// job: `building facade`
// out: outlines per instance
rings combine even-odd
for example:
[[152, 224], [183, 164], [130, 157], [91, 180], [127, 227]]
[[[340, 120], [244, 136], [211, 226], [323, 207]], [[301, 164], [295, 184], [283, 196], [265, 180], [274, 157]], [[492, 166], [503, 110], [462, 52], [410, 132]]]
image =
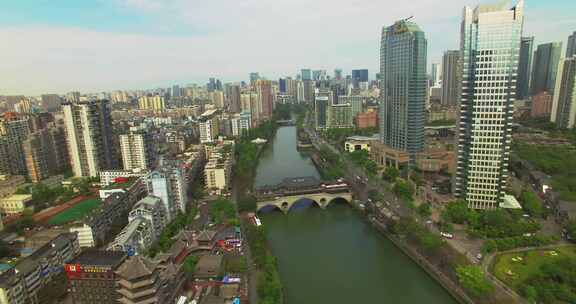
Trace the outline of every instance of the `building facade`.
[[515, 7], [508, 8], [506, 3], [487, 5], [480, 5], [473, 9], [469, 7], [464, 8], [461, 32], [461, 51], [463, 58], [463, 72], [458, 139], [458, 150], [457, 171], [454, 182], [454, 191], [457, 196], [466, 200], [470, 208], [481, 209], [495, 209], [503, 202], [508, 174], [508, 168], [516, 79], [524, 14], [523, 0], [519, 0]]
[[144, 170], [151, 169], [155, 166], [156, 156], [154, 145], [154, 142], [151, 134], [145, 131], [132, 131], [129, 133], [120, 135], [119, 137], [122, 160], [124, 170]]
[[380, 112], [380, 131], [381, 141], [386, 145], [394, 149], [408, 152], [413, 159], [416, 154], [424, 149], [424, 138], [425, 110], [427, 91], [427, 75], [426, 71], [427, 49], [427, 42], [423, 31], [414, 23], [402, 19], [391, 26], [383, 27], [380, 54], [380, 73], [381, 77], [380, 90], [381, 97]]
[[530, 95], [531, 68], [532, 62], [534, 37], [522, 37], [521, 40], [520, 53], [518, 70], [518, 74], [516, 86], [516, 99], [521, 100], [527, 99]]
[[441, 101], [442, 105], [447, 106], [454, 106], [458, 104], [460, 96], [460, 75], [461, 71], [460, 66], [460, 50], [450, 50], [443, 53], [442, 68], [442, 92]]
[[328, 90], [321, 90], [315, 93], [314, 109], [315, 113], [315, 126], [317, 130], [327, 129], [327, 112], [329, 108], [333, 103], [333, 96], [332, 91]]
[[553, 97], [547, 92], [542, 92], [532, 97], [532, 100], [530, 112], [530, 117], [535, 118], [544, 118], [549, 119], [551, 113], [553, 101]]
[[574, 128], [576, 121], [576, 55], [561, 61], [559, 68], [558, 78], [556, 84], [557, 90], [554, 94], [554, 96], [551, 117], [551, 121], [555, 123], [558, 128]]
[[112, 137], [112, 126], [108, 101], [104, 100], [97, 101], [89, 101], [77, 103], [64, 103], [62, 106], [64, 114], [64, 121], [66, 130], [67, 144], [72, 167], [75, 176], [79, 177], [98, 176], [99, 171], [116, 168], [116, 163]]
[[553, 95], [559, 63], [562, 50], [562, 42], [554, 42], [539, 45], [534, 53], [534, 57], [531, 84], [531, 91], [533, 96], [541, 92], [546, 91]]

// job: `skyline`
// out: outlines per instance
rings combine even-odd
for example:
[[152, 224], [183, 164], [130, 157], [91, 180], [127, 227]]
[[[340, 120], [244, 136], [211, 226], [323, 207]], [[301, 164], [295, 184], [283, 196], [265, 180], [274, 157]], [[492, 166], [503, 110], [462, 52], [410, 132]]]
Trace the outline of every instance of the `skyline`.
[[[458, 49], [461, 16], [463, 7], [494, 1], [449, 0], [437, 3], [427, 0], [419, 0], [417, 6], [413, 3], [400, 3], [392, 8], [380, 1], [334, 1], [322, 0], [311, 3], [301, 0], [282, 0], [269, 3], [256, 0], [233, 2], [224, 0], [193, 4], [182, 0], [100, 0], [78, 3], [68, 0], [54, 2], [25, 0], [5, 4], [0, 14], [0, 38], [3, 44], [0, 60], [0, 95], [38, 95], [44, 93], [65, 93], [69, 91], [92, 92], [168, 87], [174, 84], [205, 83], [209, 77], [215, 77], [226, 82], [246, 80], [250, 72], [259, 72], [262, 76], [272, 79], [287, 75], [295, 76], [301, 68], [326, 69], [331, 76], [335, 68], [342, 68], [347, 75], [353, 69], [368, 68], [372, 80], [379, 67], [379, 38], [382, 28], [412, 15], [425, 32], [429, 45], [428, 63], [440, 63], [443, 51]], [[527, 0], [524, 36], [535, 36], [535, 44], [562, 40], [564, 52], [567, 37], [576, 29], [576, 20], [568, 15], [576, 8], [574, 1], [556, 0], [545, 3]]]

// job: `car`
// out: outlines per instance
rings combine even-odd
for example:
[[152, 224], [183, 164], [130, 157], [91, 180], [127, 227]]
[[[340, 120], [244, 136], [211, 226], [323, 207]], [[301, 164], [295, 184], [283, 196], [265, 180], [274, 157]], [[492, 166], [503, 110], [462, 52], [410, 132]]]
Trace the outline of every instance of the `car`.
[[440, 235], [446, 238], [451, 239], [454, 237], [453, 234], [444, 232], [440, 232]]

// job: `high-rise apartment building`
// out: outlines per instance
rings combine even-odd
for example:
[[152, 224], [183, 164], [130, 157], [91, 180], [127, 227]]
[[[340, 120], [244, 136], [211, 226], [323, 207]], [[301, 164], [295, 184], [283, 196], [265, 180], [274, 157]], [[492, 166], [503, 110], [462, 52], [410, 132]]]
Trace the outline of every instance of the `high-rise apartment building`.
[[555, 123], [558, 128], [574, 128], [576, 121], [576, 55], [565, 59], [560, 62], [558, 77], [556, 84], [556, 90], [554, 94], [551, 117], [551, 121]]
[[454, 106], [458, 104], [460, 97], [460, 75], [461, 71], [460, 66], [460, 50], [450, 50], [443, 53], [442, 68], [442, 92], [441, 101], [442, 105], [449, 106]]
[[559, 61], [561, 54], [562, 42], [552, 42], [554, 43], [549, 43], [538, 45], [537, 49], [534, 54], [533, 68], [531, 82], [531, 92], [533, 96], [541, 92], [546, 91], [553, 95]]
[[59, 95], [55, 94], [43, 94], [45, 95], [41, 95], [41, 107], [45, 110], [49, 112], [54, 112], [59, 110], [62, 100]]
[[533, 52], [533, 47], [534, 37], [522, 37], [521, 39], [520, 52], [517, 81], [516, 86], [516, 99], [521, 100], [527, 99], [530, 95], [531, 68]]
[[60, 127], [44, 128], [28, 135], [27, 139], [23, 141], [22, 146], [24, 156], [27, 170], [28, 177], [32, 183], [39, 182], [53, 175], [63, 173], [69, 166], [68, 152], [66, 148], [66, 134], [63, 128]]
[[267, 80], [257, 80], [255, 83], [256, 90], [258, 94], [261, 105], [259, 108], [261, 110], [259, 114], [259, 119], [264, 120], [268, 120], [272, 118], [273, 110], [273, 102], [272, 85], [271, 81]]
[[569, 58], [575, 55], [576, 55], [576, 31], [575, 31], [568, 37], [566, 55], [565, 53], [565, 58]]
[[454, 191], [457, 196], [467, 201], [469, 208], [482, 209], [495, 209], [503, 202], [508, 174], [509, 153], [511, 141], [511, 128], [515, 95], [515, 89], [524, 13], [523, 0], [519, 0], [514, 7], [509, 8], [506, 3], [479, 5], [475, 9], [464, 7], [461, 29], [462, 79], [462, 93], [460, 107], [457, 170], [454, 182]]
[[305, 102], [310, 104], [314, 102], [315, 91], [316, 87], [315, 86], [315, 82], [311, 80], [304, 80], [303, 83], [304, 96]]
[[173, 98], [177, 98], [181, 96], [181, 89], [178, 85], [174, 85], [172, 88], [172, 96]]
[[217, 138], [220, 133], [220, 127], [219, 123], [218, 110], [209, 110], [202, 114], [199, 119], [200, 142], [204, 144], [207, 143], [212, 143]]
[[141, 96], [138, 101], [139, 103], [139, 109], [144, 110], [151, 110], [155, 112], [159, 112], [164, 111], [166, 106], [164, 97], [159, 95], [148, 95], [146, 96]]
[[130, 130], [130, 132], [126, 134], [121, 134], [119, 137], [122, 160], [124, 170], [131, 170], [138, 169], [145, 170], [153, 168], [156, 160], [156, 156], [153, 139], [151, 134], [143, 130]]
[[408, 152], [414, 161], [416, 154], [424, 149], [424, 128], [426, 116], [425, 108], [427, 92], [427, 74], [426, 70], [427, 50], [427, 43], [424, 33], [416, 23], [405, 20], [400, 20], [382, 30], [380, 57], [381, 86], [380, 91], [381, 96], [380, 113], [380, 134], [382, 143], [393, 149]]
[[17, 114], [9, 112], [3, 114], [3, 116], [0, 120], [0, 174], [13, 175], [26, 175], [27, 172], [25, 159], [22, 147], [22, 143], [28, 136], [30, 132], [30, 119], [26, 116], [15, 115]]
[[116, 167], [116, 163], [112, 135], [112, 126], [108, 101], [104, 100], [97, 101], [94, 100], [76, 103], [63, 103], [64, 122], [66, 130], [69, 155], [71, 162], [74, 175], [78, 177], [94, 176], [98, 176], [99, 171], [107, 169], [112, 169]]
[[363, 112], [363, 103], [364, 97], [356, 95], [349, 95], [345, 96], [338, 96], [338, 103], [341, 104], [350, 104], [351, 108], [351, 114], [354, 119], [358, 115], [356, 114]]
[[230, 112], [237, 113], [241, 112], [241, 89], [239, 85], [231, 85], [227, 87], [227, 98], [229, 106]]

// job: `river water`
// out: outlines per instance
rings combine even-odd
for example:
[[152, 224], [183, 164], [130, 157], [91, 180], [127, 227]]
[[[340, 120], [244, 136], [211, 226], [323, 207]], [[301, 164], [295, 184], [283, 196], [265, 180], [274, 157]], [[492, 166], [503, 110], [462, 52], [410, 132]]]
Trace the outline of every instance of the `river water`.
[[[317, 207], [309, 207], [305, 202], [286, 215], [278, 211], [263, 214], [262, 219], [267, 231], [267, 236], [274, 254], [278, 259], [278, 265], [288, 304], [311, 304], [418, 303], [456, 303], [445, 290], [390, 242], [364, 221], [360, 215], [345, 203], [332, 204], [327, 210], [322, 210]], [[287, 177], [310, 176], [320, 177], [310, 158], [296, 150], [296, 127], [281, 127], [278, 131], [274, 142], [264, 151], [260, 160], [255, 181], [255, 187], [275, 184]]]

